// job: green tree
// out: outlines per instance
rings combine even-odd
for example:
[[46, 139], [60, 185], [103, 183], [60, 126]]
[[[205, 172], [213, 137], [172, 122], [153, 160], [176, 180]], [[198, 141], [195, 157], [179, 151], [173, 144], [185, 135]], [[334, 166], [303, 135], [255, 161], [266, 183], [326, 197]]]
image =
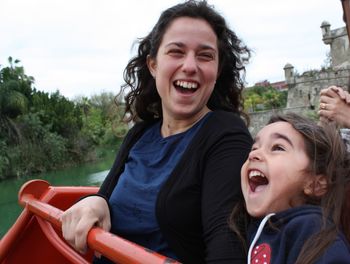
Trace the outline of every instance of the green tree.
[[245, 90], [244, 95], [245, 103], [244, 101], [244, 106], [247, 111], [253, 111], [266, 110], [280, 108], [285, 108], [287, 101], [287, 91], [279, 91], [271, 86], [256, 86]]
[[82, 127], [82, 113], [80, 108], [74, 102], [70, 101], [65, 97], [59, 93], [59, 91], [50, 94], [45, 92], [38, 91], [34, 91], [32, 98], [32, 107], [31, 112], [41, 112], [40, 118], [44, 125], [51, 124], [51, 132], [54, 132], [66, 138], [73, 138], [77, 136], [79, 132]]
[[13, 61], [12, 57], [9, 57], [8, 60], [10, 66], [1, 69], [0, 65], [0, 135], [7, 138], [13, 142], [20, 142], [21, 134], [19, 129], [14, 121], [18, 116], [27, 112], [28, 110], [28, 99], [27, 97], [31, 95], [31, 87], [34, 82], [34, 78], [29, 76], [24, 75], [24, 68], [16, 65], [21, 61], [17, 60]]
[[109, 117], [110, 110], [115, 104], [115, 96], [113, 93], [109, 92], [102, 92], [101, 94], [97, 95], [93, 95], [90, 100], [91, 105], [101, 110], [101, 119], [104, 125], [110, 120]]
[[33, 77], [25, 74], [24, 68], [23, 66], [19, 66], [20, 60], [16, 59], [15, 61], [11, 56], [8, 59], [9, 67], [6, 67], [1, 70], [0, 75], [0, 80], [5, 83], [9, 81], [13, 81], [17, 82], [16, 90], [21, 93], [28, 99], [30, 100], [32, 93], [33, 89], [32, 87], [35, 81]]

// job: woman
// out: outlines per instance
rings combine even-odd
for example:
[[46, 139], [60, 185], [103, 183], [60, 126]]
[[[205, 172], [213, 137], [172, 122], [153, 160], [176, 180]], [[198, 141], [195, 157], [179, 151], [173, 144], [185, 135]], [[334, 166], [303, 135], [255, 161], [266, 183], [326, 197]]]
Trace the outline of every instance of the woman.
[[[240, 168], [246, 158], [251, 146], [251, 138], [245, 124], [240, 116], [243, 116], [241, 94], [243, 87], [241, 72], [245, 70], [244, 63], [248, 60], [250, 52], [227, 26], [224, 18], [204, 1], [188, 1], [165, 10], [150, 33], [140, 41], [137, 55], [129, 61], [124, 73], [125, 84], [123, 88], [131, 90], [126, 97], [126, 112], [128, 120], [136, 123], [126, 136], [111, 170], [100, 188], [99, 195], [85, 198], [66, 211], [62, 217], [64, 237], [73, 247], [83, 253], [86, 248], [86, 237], [90, 228], [95, 225], [157, 252], [185, 263], [244, 263], [244, 252], [237, 238], [228, 229], [228, 218], [231, 209], [241, 197], [240, 180]], [[109, 263], [103, 257], [95, 263]]]

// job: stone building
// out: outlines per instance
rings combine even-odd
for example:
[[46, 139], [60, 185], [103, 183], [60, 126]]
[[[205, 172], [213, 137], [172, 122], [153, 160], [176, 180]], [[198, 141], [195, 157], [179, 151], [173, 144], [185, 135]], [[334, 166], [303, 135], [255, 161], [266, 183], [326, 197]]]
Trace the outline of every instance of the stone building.
[[272, 113], [279, 112], [296, 112], [305, 115], [315, 115], [318, 108], [319, 94], [321, 90], [331, 85], [336, 85], [344, 88], [349, 89], [350, 79], [350, 57], [349, 40], [347, 34], [346, 27], [331, 30], [331, 25], [327, 22], [323, 22], [321, 26], [323, 41], [326, 45], [330, 45], [330, 52], [331, 64], [328, 68], [324, 68], [317, 70], [307, 71], [301, 74], [296, 74], [293, 65], [287, 63], [284, 68], [285, 80], [288, 87], [288, 92], [287, 107], [284, 109], [279, 109], [268, 111], [252, 113], [249, 113], [251, 118], [250, 130], [252, 134], [255, 134], [268, 120]]

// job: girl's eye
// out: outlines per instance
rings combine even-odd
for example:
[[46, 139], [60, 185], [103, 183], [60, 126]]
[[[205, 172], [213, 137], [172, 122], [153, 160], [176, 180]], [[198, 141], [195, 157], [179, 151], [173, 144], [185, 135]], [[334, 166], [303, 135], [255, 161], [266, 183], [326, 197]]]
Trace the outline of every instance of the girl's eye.
[[253, 145], [251, 149], [251, 151], [253, 151], [257, 149], [257, 148], [258, 147]]
[[277, 145], [273, 145], [272, 147], [272, 151], [285, 151], [284, 147], [281, 145], [275, 144]]

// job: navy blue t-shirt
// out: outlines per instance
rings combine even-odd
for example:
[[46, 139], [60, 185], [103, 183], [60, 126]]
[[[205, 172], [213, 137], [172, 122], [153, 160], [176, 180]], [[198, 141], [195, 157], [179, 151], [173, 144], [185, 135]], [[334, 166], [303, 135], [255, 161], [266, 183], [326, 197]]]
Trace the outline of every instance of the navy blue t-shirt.
[[111, 232], [121, 236], [128, 240], [132, 241], [147, 248], [169, 257], [176, 259], [176, 255], [172, 251], [164, 239], [160, 230], [156, 217], [155, 211], [157, 196], [159, 191], [172, 172], [185, 150], [200, 127], [208, 116], [208, 114], [187, 131], [164, 138], [160, 134], [161, 122], [158, 122], [149, 128], [132, 148], [126, 163], [124, 172], [121, 175], [118, 182], [109, 200], [111, 208], [111, 217], [112, 225]]

